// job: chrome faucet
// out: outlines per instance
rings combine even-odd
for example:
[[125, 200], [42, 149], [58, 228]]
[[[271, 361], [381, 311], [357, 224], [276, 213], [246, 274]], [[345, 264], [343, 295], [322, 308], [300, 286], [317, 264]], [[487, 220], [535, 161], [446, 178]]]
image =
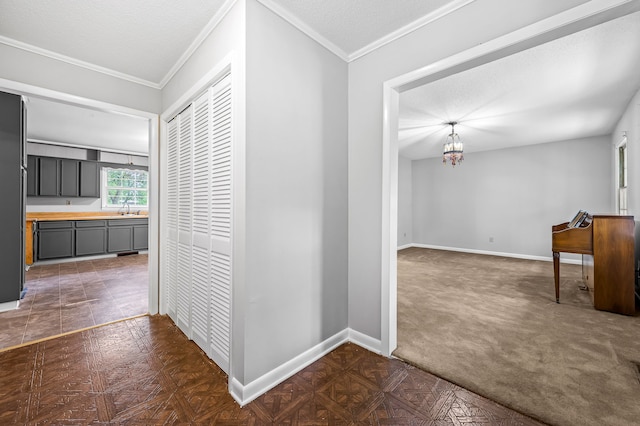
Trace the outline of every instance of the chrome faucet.
[[128, 203], [128, 201], [124, 201], [126, 202], [123, 202], [122, 211], [123, 216], [125, 214], [124, 212], [126, 208], [126, 214], [129, 215], [130, 213], [130, 207]]

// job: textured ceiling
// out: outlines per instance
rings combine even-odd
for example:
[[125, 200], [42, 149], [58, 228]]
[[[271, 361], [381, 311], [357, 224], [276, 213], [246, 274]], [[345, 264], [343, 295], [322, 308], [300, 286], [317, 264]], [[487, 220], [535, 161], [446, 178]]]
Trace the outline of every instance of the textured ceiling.
[[[233, 0], [25, 0], [0, 0], [0, 42], [104, 72], [154, 87], [161, 88], [186, 59], [185, 52], [198, 43], [229, 6]], [[357, 51], [369, 46], [373, 49], [381, 39], [403, 28], [402, 34], [429, 20], [450, 12], [472, 0], [259, 0], [310, 33], [346, 61]]]
[[407, 33], [432, 19], [442, 16], [474, 0], [336, 0], [258, 0], [287, 19], [313, 35], [319, 41], [335, 53], [347, 60], [357, 57], [393, 38]]
[[226, 0], [45, 0], [1, 0], [0, 5], [0, 41], [9, 44], [93, 67], [97, 67], [158, 87], [198, 35], [221, 8]]
[[638, 12], [449, 77], [401, 94], [400, 103], [399, 143], [401, 155], [413, 159], [441, 156], [443, 143], [451, 128], [442, 124], [451, 121], [461, 122], [455, 129], [465, 144], [465, 153], [610, 134], [633, 96], [640, 88], [640, 12]]

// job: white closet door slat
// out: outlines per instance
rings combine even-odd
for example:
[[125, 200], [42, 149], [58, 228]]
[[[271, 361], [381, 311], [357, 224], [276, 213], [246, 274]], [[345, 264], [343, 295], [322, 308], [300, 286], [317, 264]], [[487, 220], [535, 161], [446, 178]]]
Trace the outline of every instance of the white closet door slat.
[[191, 318], [191, 284], [192, 280], [191, 229], [192, 215], [191, 210], [193, 153], [193, 106], [188, 106], [179, 116], [178, 132], [179, 156], [178, 183], [178, 214], [177, 223], [178, 233], [177, 256], [178, 265], [177, 312], [177, 325], [188, 337], [192, 339]]
[[211, 206], [210, 224], [211, 246], [211, 253], [210, 262], [211, 268], [210, 351], [212, 359], [224, 370], [228, 372], [230, 339], [231, 275], [231, 213], [232, 199], [231, 172], [232, 168], [231, 121], [231, 96], [230, 77], [228, 76], [212, 88], [212, 105], [213, 115], [212, 120], [210, 200]]
[[167, 314], [177, 323], [177, 223], [178, 189], [177, 183], [178, 171], [178, 125], [179, 119], [175, 117], [167, 126], [168, 137], [167, 138], [167, 186], [166, 190], [167, 202], [167, 239], [165, 243], [164, 258], [163, 266], [165, 269], [165, 285]]
[[209, 317], [210, 303], [210, 291], [209, 248], [207, 242], [209, 238], [209, 229], [208, 225], [210, 212], [209, 189], [209, 167], [211, 108], [209, 100], [209, 90], [194, 101], [194, 123], [193, 158], [192, 230], [193, 236], [192, 259], [191, 326], [193, 341], [207, 353], [209, 352], [209, 345], [208, 341], [210, 324]]

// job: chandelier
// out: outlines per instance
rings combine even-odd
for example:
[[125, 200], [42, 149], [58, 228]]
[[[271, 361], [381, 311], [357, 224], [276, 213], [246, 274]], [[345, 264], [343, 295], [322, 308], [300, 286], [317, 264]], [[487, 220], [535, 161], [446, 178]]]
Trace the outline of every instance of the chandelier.
[[464, 159], [463, 154], [463, 144], [458, 135], [454, 130], [454, 126], [459, 123], [455, 122], [449, 122], [445, 124], [452, 126], [451, 127], [451, 132], [448, 136], [443, 146], [443, 164], [450, 162], [453, 167], [457, 164], [461, 163]]

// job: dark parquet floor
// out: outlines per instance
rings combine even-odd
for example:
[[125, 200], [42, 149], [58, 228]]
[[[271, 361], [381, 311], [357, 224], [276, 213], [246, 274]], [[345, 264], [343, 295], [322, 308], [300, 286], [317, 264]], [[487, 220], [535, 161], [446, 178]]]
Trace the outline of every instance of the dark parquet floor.
[[204, 425], [213, 424], [236, 425], [366, 425], [541, 425], [535, 421], [395, 359], [389, 359], [372, 353], [354, 344], [344, 344], [252, 402], [241, 408], [228, 393], [226, 375], [177, 329], [168, 317], [155, 315], [139, 317], [0, 352], [0, 424], [41, 425], [156, 425], [175, 424]]
[[27, 291], [18, 308], [10, 311], [0, 312], [0, 349], [6, 348], [49, 337], [146, 313], [148, 312], [148, 254], [133, 255], [83, 260], [62, 263], [36, 264], [27, 271], [25, 286]]

